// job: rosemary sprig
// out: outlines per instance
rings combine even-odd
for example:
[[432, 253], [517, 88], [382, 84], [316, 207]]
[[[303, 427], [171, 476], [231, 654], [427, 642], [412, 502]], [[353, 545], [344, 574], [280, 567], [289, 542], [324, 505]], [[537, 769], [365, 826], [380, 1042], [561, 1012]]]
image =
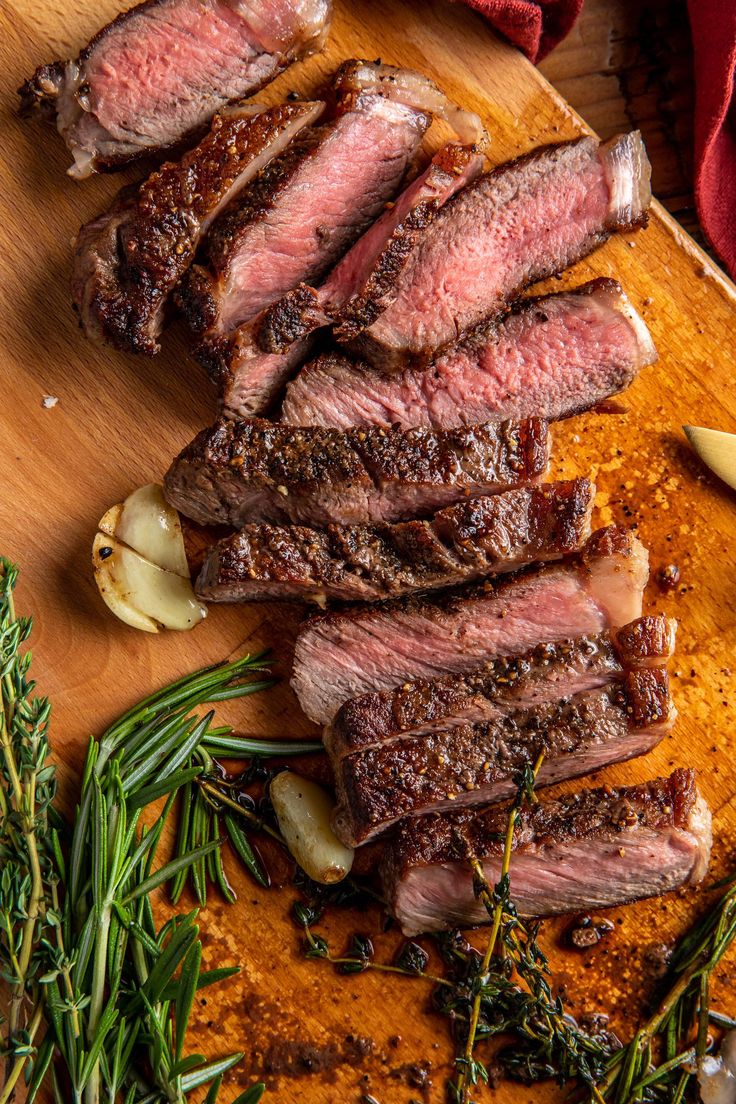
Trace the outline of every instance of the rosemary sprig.
[[678, 943], [670, 964], [668, 989], [653, 1014], [637, 1032], [630, 1043], [610, 1058], [589, 1099], [626, 1104], [637, 1100], [647, 1104], [677, 1104], [687, 1096], [692, 1088], [698, 1064], [707, 1052], [710, 1022], [729, 1027], [731, 1020], [724, 1025], [721, 1017], [710, 1009], [709, 1001], [711, 977], [736, 937], [736, 873], [713, 888], [723, 890], [715, 904]]
[[[186, 786], [181, 804], [176, 846], [176, 855], [184, 855], [211, 839], [228, 839], [234, 852], [257, 883], [264, 887], [270, 886], [270, 878], [246, 832], [246, 828], [269, 835], [279, 843], [284, 843], [273, 819], [257, 813], [255, 804], [246, 791], [250, 783], [267, 780], [275, 772], [262, 764], [262, 760], [322, 751], [322, 743], [260, 740], [231, 735], [226, 728], [206, 735], [188, 763]], [[235, 896], [223, 866], [220, 849], [180, 872], [171, 887], [171, 898], [175, 904], [189, 883], [200, 905], [206, 905], [208, 884], [216, 885], [227, 901], [234, 902]], [[234, 760], [247, 760], [248, 766], [241, 774], [229, 776], [211, 754], [216, 751]]]

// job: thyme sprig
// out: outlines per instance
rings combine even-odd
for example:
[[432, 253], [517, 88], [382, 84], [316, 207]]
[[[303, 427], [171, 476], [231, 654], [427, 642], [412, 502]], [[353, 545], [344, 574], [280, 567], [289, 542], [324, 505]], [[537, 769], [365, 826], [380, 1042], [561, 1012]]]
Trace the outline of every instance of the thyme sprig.
[[[50, 708], [47, 698], [35, 696], [35, 684], [30, 677], [31, 654], [20, 651], [31, 633], [31, 620], [16, 616], [13, 594], [18, 574], [16, 567], [0, 558], [0, 678], [2, 701], [0, 718], [0, 974], [9, 987], [9, 1008], [2, 1034], [2, 1052], [5, 1059], [4, 1083], [0, 1092], [0, 1104], [10, 1101], [22, 1076], [31, 1077], [38, 1033], [43, 1021], [43, 984], [53, 947], [58, 945], [58, 910], [54, 909], [57, 879], [51, 806], [56, 790], [55, 768], [48, 761], [49, 752], [48, 731]], [[60, 947], [60, 969], [69, 973]]]
[[327, 903], [353, 905], [365, 889], [358, 882], [340, 891], [338, 897], [325, 892], [315, 898], [313, 888], [308, 886], [305, 899], [294, 904], [294, 916], [304, 933], [304, 952], [307, 957], [327, 961], [343, 974], [374, 970], [421, 979], [432, 985], [432, 1005], [449, 1019], [459, 1044], [454, 1073], [446, 1084], [450, 1104], [472, 1104], [473, 1088], [489, 1081], [488, 1067], [474, 1052], [478, 1041], [512, 1036], [514, 1042], [500, 1050], [494, 1058], [508, 1076], [528, 1082], [554, 1077], [561, 1083], [584, 1083], [595, 1094], [595, 1083], [612, 1048], [609, 1036], [587, 1034], [566, 1014], [561, 999], [552, 997], [550, 966], [537, 941], [539, 926], [523, 923], [511, 898], [510, 865], [514, 835], [521, 811], [527, 803], [535, 801], [534, 784], [542, 762], [541, 756], [533, 768], [529, 764], [519, 777], [517, 795], [509, 811], [499, 881], [492, 889], [476, 856], [469, 856], [475, 892], [486, 908], [491, 922], [490, 938], [482, 955], [456, 932], [435, 936], [435, 941], [447, 969], [444, 975], [429, 970], [429, 954], [414, 941], [403, 944], [393, 962], [376, 961], [372, 940], [355, 934], [344, 953], [333, 954], [325, 937], [313, 930]]
[[451, 1104], [472, 1104], [472, 1090], [479, 1082], [488, 1083], [488, 1067], [474, 1053], [478, 1040], [513, 1033], [514, 1045], [501, 1050], [495, 1058], [506, 1074], [527, 1082], [555, 1076], [560, 1084], [575, 1080], [593, 1087], [607, 1055], [606, 1042], [583, 1031], [565, 1012], [561, 998], [552, 998], [550, 965], [537, 940], [539, 925], [528, 925], [521, 920], [511, 896], [510, 870], [514, 836], [523, 808], [536, 801], [534, 787], [543, 759], [541, 755], [533, 768], [529, 763], [520, 775], [516, 797], [509, 811], [499, 879], [493, 890], [488, 883], [481, 863], [475, 855], [469, 856], [475, 895], [483, 903], [491, 923], [490, 937], [479, 965], [470, 969], [466, 982], [443, 1009], [467, 1025], [466, 1035], [455, 1061], [456, 1078], [447, 1085]]
[[710, 1025], [730, 1027], [733, 1021], [714, 1012], [710, 1007], [710, 983], [714, 972], [736, 937], [736, 873], [713, 888], [722, 891], [716, 902], [678, 943], [670, 963], [667, 991], [654, 1012], [626, 1047], [613, 1054], [589, 1099], [610, 1102], [640, 1101], [645, 1104], [679, 1104], [692, 1089], [698, 1066], [708, 1049]]

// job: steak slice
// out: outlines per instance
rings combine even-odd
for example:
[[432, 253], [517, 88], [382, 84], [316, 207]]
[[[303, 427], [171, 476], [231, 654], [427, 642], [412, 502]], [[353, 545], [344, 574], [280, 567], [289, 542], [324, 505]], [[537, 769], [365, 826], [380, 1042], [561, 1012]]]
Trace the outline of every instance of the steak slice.
[[349, 348], [383, 370], [398, 370], [410, 363], [425, 363], [460, 334], [490, 316], [499, 315], [526, 285], [559, 273], [603, 243], [614, 230], [643, 226], [650, 197], [649, 164], [638, 131], [601, 145], [589, 136], [558, 145], [542, 146], [523, 157], [494, 169], [454, 197], [431, 222], [402, 272], [398, 294], [374, 322], [356, 336], [352, 328], [336, 334]]
[[237, 529], [248, 522], [360, 525], [396, 521], [433, 512], [466, 497], [477, 497], [524, 485], [542, 476], [548, 464], [548, 438], [546, 422], [534, 419], [518, 423], [510, 422], [437, 433], [422, 429], [406, 431], [377, 428], [342, 432], [315, 428], [300, 429], [266, 422], [222, 419], [199, 434], [176, 459], [165, 476], [164, 489], [170, 503], [199, 524], [227, 524]]
[[200, 597], [210, 601], [272, 600], [288, 598], [324, 604], [325, 600], [373, 601], [454, 584], [512, 570], [533, 562], [555, 560], [577, 549], [590, 534], [590, 516], [596, 490], [588, 479], [546, 484], [461, 502], [437, 513], [431, 521], [411, 521], [382, 526], [329, 526], [324, 530], [295, 526], [248, 525], [219, 542], [209, 553], [195, 586]]
[[355, 847], [392, 828], [402, 817], [491, 803], [515, 796], [521, 772], [544, 756], [536, 784], [541, 787], [591, 773], [611, 764], [640, 756], [654, 748], [674, 724], [676, 712], [670, 696], [667, 670], [651, 669], [631, 672], [615, 684], [496, 716], [493, 720], [418, 736], [410, 736], [333, 761], [338, 801], [333, 820], [334, 831], [347, 846]]
[[382, 273], [396, 270], [408, 255], [409, 245], [421, 225], [426, 225], [443, 202], [479, 172], [482, 166], [482, 157], [471, 147], [452, 145], [440, 151], [422, 176], [407, 188], [404, 192], [359, 239], [338, 264], [319, 291], [303, 282], [253, 319], [227, 335], [209, 338], [202, 345], [197, 355], [219, 387], [221, 406], [227, 414], [245, 417], [267, 413], [280, 397], [284, 386], [311, 352], [315, 331], [329, 323], [343, 301], [352, 294], [357, 294], [362, 280], [366, 286], [380, 279]]
[[361, 237], [336, 266], [318, 290], [303, 282], [268, 309], [259, 332], [260, 345], [268, 352], [283, 352], [295, 341], [316, 329], [331, 324], [348, 311], [371, 321], [379, 313], [385, 297], [394, 295], [399, 274], [419, 236], [442, 206], [456, 193], [479, 175], [483, 166], [483, 157], [474, 147], [449, 144], [438, 151], [423, 174], [417, 178]]
[[619, 630], [541, 644], [522, 655], [496, 657], [476, 670], [410, 682], [390, 690], [371, 692], [345, 702], [324, 732], [324, 742], [333, 760], [366, 749], [386, 746], [408, 736], [422, 737], [458, 726], [495, 721], [509, 710], [518, 710], [586, 692], [623, 680], [629, 673], [663, 666], [673, 654], [676, 628], [675, 621], [658, 615], [639, 618]]
[[640, 617], [643, 591], [648, 575], [648, 554], [632, 533], [612, 526], [594, 533], [582, 550], [560, 564], [544, 565], [446, 596], [399, 599], [379, 607], [360, 607], [313, 617], [301, 629], [296, 644], [292, 684], [304, 712], [313, 722], [329, 723], [345, 701], [372, 691], [390, 689], [409, 681], [474, 670], [496, 656], [522, 654], [541, 642], [565, 640], [573, 636], [593, 635]]
[[240, 326], [229, 334], [208, 339], [196, 349], [196, 356], [218, 388], [220, 407], [226, 417], [251, 417], [270, 413], [282, 394], [285, 385], [308, 358], [317, 340], [317, 334], [308, 334], [293, 343], [284, 353], [269, 353], [262, 350], [258, 343], [258, 329], [266, 312], [262, 312], [252, 321]]
[[147, 0], [123, 13], [97, 33], [76, 60], [41, 66], [19, 91], [24, 109], [39, 106], [56, 115], [58, 128], [75, 160], [68, 173], [79, 180], [100, 169], [115, 169], [135, 159], [185, 145], [203, 132], [212, 116], [228, 104], [253, 94], [289, 64], [322, 48], [331, 17], [330, 0], [194, 0]]
[[[245, 195], [219, 218], [207, 240], [203, 264], [194, 267], [180, 295], [182, 308], [194, 332], [208, 339], [226, 334], [252, 319], [302, 281], [319, 281], [397, 193], [432, 119], [421, 96], [407, 94], [402, 100], [394, 94], [404, 70], [350, 60], [339, 68], [331, 88], [336, 104], [334, 120], [301, 134], [299, 141], [263, 171]], [[440, 95], [428, 79], [414, 74], [417, 82]]]
[[385, 374], [335, 352], [323, 354], [307, 365], [288, 387], [280, 419], [287, 424], [344, 426], [374, 424], [423, 425], [445, 428], [508, 417], [543, 416], [553, 421], [586, 410], [627, 388], [641, 368], [654, 362], [657, 354], [644, 321], [633, 308], [617, 281], [599, 278], [570, 292], [519, 301], [501, 321], [487, 320], [438, 357], [428, 368], [407, 368], [401, 373]]
[[[698, 794], [693, 770], [677, 769], [669, 777], [630, 787], [590, 789], [523, 808], [514, 836], [510, 872], [511, 897], [522, 917], [540, 917], [569, 912], [591, 911], [666, 893], [680, 886], [701, 881], [707, 871], [712, 840], [711, 813], [704, 799]], [[406, 936], [488, 922], [485, 906], [475, 897], [469, 857], [478, 857], [491, 887], [499, 878], [509, 809], [493, 807], [479, 811], [439, 814], [403, 821], [382, 862], [384, 893]]]
[[284, 150], [297, 132], [320, 116], [324, 103], [288, 103], [267, 109], [244, 105], [228, 108], [216, 116], [206, 137], [179, 161], [166, 163], [138, 187], [124, 189], [108, 211], [81, 228], [76, 243], [72, 277], [72, 298], [87, 336], [106, 341], [126, 351], [156, 354], [170, 296], [192, 262], [200, 239], [220, 210], [257, 175], [267, 162]]

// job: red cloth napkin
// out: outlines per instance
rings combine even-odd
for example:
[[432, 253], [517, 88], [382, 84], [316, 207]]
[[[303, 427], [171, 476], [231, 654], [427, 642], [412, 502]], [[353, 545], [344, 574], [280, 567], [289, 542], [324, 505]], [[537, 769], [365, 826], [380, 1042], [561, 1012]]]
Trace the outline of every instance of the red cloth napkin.
[[693, 37], [696, 87], [695, 138], [695, 195], [698, 214], [704, 230], [732, 276], [736, 278], [736, 108], [734, 104], [734, 75], [736, 67], [736, 0], [689, 0], [689, 12]]
[[[695, 132], [695, 198], [701, 225], [732, 276], [736, 277], [736, 106], [734, 102], [734, 77], [736, 69], [736, 0], [688, 0], [694, 48], [696, 89]], [[536, 64], [570, 31], [582, 7], [582, 0], [464, 0], [483, 15]]]
[[485, 16], [497, 30], [523, 51], [532, 62], [536, 63], [546, 56], [571, 30], [583, 6], [583, 0], [493, 0], [464, 0], [467, 4]]

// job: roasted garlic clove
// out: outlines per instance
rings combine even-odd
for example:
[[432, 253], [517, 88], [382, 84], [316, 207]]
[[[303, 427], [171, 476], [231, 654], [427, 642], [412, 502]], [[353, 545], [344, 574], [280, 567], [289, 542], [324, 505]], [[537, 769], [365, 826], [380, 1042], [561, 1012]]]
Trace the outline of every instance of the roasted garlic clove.
[[132, 493], [125, 501], [110, 508], [101, 519], [93, 547], [93, 565], [98, 589], [109, 608], [124, 622], [143, 631], [156, 633], [163, 629], [188, 630], [206, 616], [206, 609], [195, 596], [189, 574], [179, 516], [165, 501], [161, 487], [152, 483]]
[[148, 484], [131, 493], [124, 502], [111, 507], [99, 522], [98, 529], [107, 535], [112, 536], [157, 566], [188, 579], [190, 574], [185, 553], [181, 522], [178, 512], [166, 502], [160, 484]]
[[290, 771], [282, 771], [271, 782], [269, 793], [282, 835], [293, 857], [311, 879], [322, 884], [330, 884], [342, 880], [350, 871], [354, 855], [353, 850], [344, 846], [336, 837], [330, 824], [334, 803], [327, 793], [317, 784]]

